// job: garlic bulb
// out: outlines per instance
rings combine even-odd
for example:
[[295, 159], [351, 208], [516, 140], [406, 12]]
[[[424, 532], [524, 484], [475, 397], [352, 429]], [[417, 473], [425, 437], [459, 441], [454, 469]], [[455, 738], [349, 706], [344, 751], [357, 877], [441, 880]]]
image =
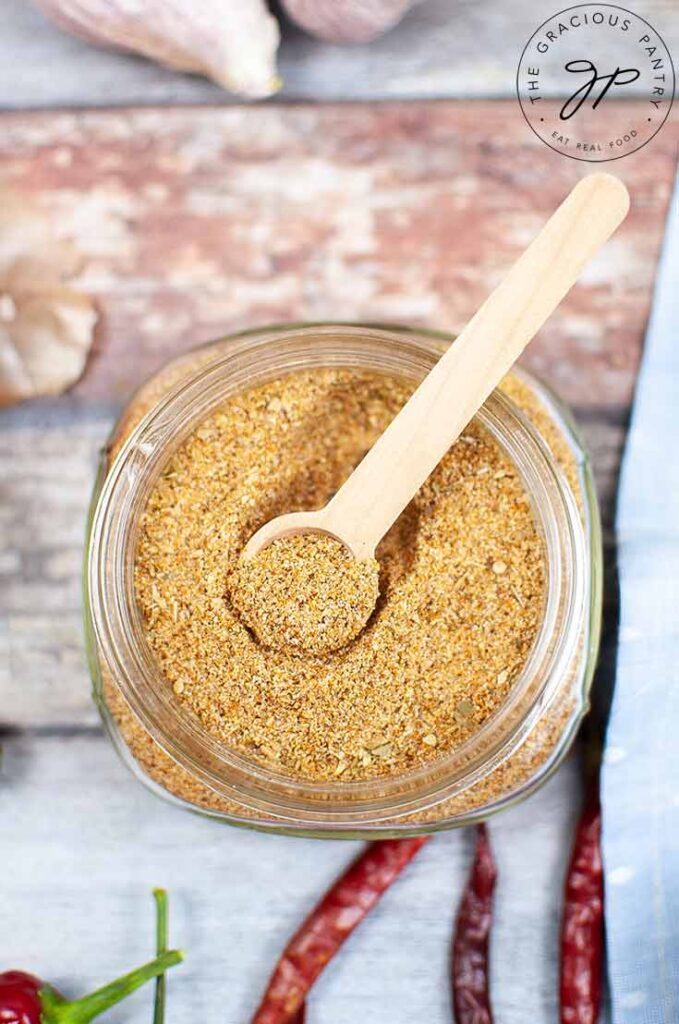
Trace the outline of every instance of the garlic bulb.
[[292, 20], [309, 33], [329, 42], [366, 42], [376, 38], [398, 23], [417, 0], [282, 0], [282, 5]]
[[92, 43], [133, 51], [180, 70], [204, 74], [229, 90], [250, 98], [260, 98], [275, 92], [280, 84], [276, 74], [275, 57], [279, 39], [278, 23], [268, 10], [265, 0], [199, 0], [193, 3], [186, 0], [35, 0], [38, 6], [62, 28]]

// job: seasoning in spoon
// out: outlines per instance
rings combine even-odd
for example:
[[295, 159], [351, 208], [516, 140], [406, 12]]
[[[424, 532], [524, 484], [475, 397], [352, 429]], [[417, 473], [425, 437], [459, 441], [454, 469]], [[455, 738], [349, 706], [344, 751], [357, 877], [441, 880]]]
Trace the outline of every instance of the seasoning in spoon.
[[374, 610], [379, 591], [379, 565], [375, 559], [358, 560], [338, 541], [327, 535], [307, 533], [280, 538], [249, 559], [242, 559], [228, 581], [229, 592], [234, 609], [263, 645], [289, 653], [327, 654], [347, 646], [360, 632]]

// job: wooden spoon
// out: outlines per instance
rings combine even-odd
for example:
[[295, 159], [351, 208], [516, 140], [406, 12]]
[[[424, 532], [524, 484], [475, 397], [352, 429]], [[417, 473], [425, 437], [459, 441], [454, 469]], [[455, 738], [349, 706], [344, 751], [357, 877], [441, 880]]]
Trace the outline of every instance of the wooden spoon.
[[585, 263], [599, 250], [628, 213], [629, 195], [623, 183], [611, 174], [595, 173], [580, 180], [499, 285], [488, 298], [328, 504], [319, 510], [286, 514], [269, 521], [252, 536], [244, 550], [246, 560], [278, 538], [301, 532], [327, 533], [344, 544], [357, 559], [373, 558], [376, 546], [442, 458], [577, 279]]

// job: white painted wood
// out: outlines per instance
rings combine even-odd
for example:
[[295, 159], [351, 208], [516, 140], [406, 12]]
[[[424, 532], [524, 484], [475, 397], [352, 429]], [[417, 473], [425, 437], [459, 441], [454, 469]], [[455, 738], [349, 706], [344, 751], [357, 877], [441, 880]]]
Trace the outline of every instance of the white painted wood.
[[[283, 98], [331, 100], [432, 97], [498, 98], [514, 96], [517, 63], [524, 45], [541, 22], [567, 5], [561, 0], [423, 0], [396, 28], [368, 46], [332, 46], [309, 37], [285, 23], [279, 63], [283, 83]], [[167, 70], [135, 56], [98, 49], [58, 31], [28, 0], [1, 0], [0, 69], [0, 108], [232, 102], [233, 97], [203, 79]], [[652, 22], [674, 54], [679, 53], [679, 22], [675, 0], [635, 0], [633, 11]]]
[[106, 406], [86, 405], [72, 401], [28, 404], [2, 413], [0, 435], [0, 723], [16, 726], [96, 724], [97, 718], [90, 696], [90, 683], [84, 658], [81, 604], [81, 568], [86, 516], [100, 450], [113, 422], [113, 410]]
[[[152, 885], [166, 886], [171, 894], [170, 940], [186, 949], [188, 960], [169, 975], [168, 1024], [203, 1021], [207, 1024], [244, 1024], [249, 1018], [283, 944], [321, 893], [359, 848], [361, 844], [290, 839], [235, 830], [173, 808], [146, 792], [128, 773], [99, 734], [70, 737], [14, 737], [6, 741], [0, 796], [2, 841], [0, 964], [34, 970], [73, 995], [150, 956], [153, 942]], [[310, 1002], [310, 1024], [450, 1024], [448, 961], [453, 918], [471, 853], [471, 835], [467, 832], [436, 836], [358, 931], [320, 981]], [[490, 827], [500, 871], [492, 954], [495, 1018], [503, 1024], [551, 1024], [556, 1018], [556, 954], [562, 883], [578, 797], [577, 767], [571, 761], [537, 796], [495, 820]], [[105, 1019], [113, 1024], [149, 1024], [152, 992], [151, 987]]]

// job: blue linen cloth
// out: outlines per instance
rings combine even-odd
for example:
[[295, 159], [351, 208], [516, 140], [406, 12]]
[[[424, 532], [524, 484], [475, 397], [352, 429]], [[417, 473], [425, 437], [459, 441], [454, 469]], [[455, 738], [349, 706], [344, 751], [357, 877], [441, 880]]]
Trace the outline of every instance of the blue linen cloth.
[[613, 1024], [679, 1024], [679, 182], [678, 178], [671, 204], [621, 477], [617, 519], [621, 610], [616, 680], [602, 771], [603, 847], [606, 894], [606, 919], [609, 984]]

